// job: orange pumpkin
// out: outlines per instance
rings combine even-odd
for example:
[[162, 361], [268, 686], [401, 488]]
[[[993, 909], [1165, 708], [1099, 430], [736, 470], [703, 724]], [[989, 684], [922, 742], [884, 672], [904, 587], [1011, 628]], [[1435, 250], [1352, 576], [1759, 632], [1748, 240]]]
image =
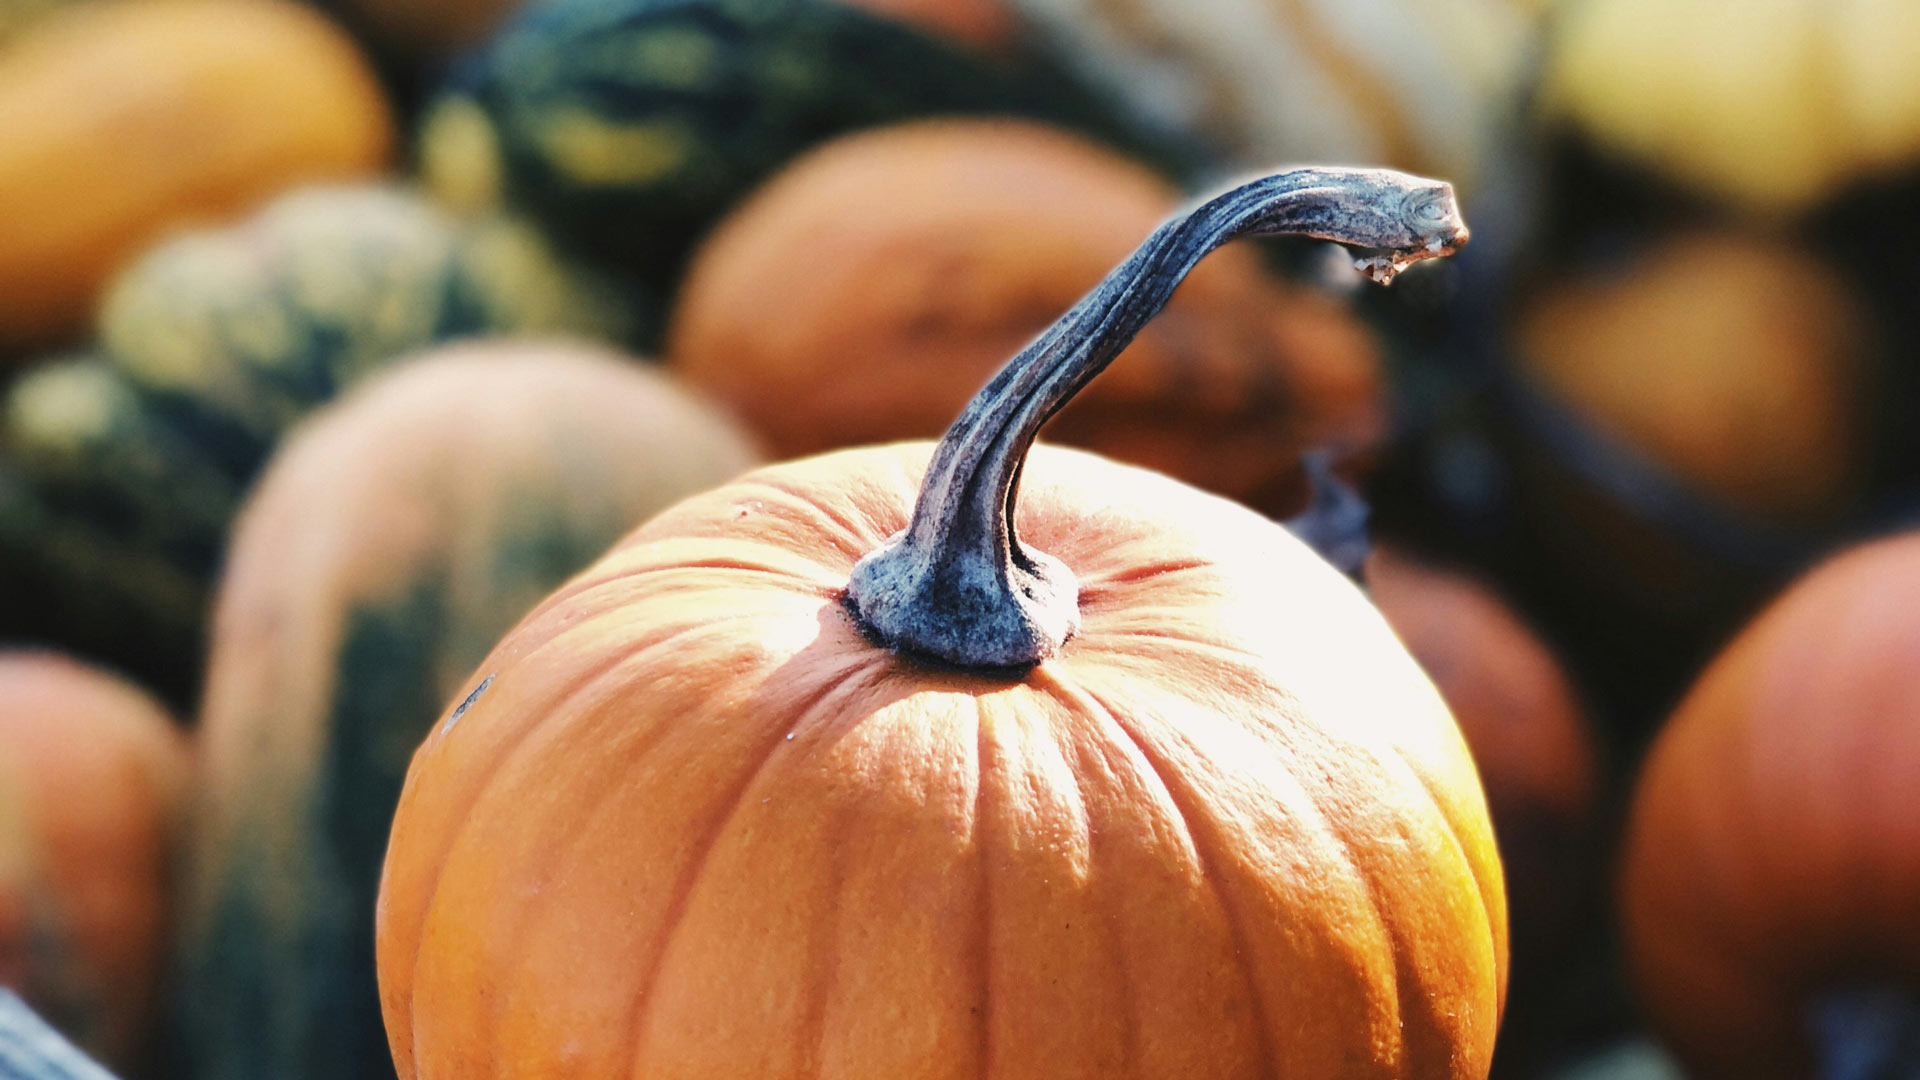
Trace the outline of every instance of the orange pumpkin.
[[31, 345], [82, 333], [100, 287], [124, 261], [171, 228], [235, 212], [302, 181], [360, 177], [380, 170], [393, 140], [392, 122], [371, 69], [346, 35], [309, 7], [280, 0], [144, 0], [138, 3], [81, 4], [46, 17], [9, 45], [0, 69], [0, 335], [0, 346]]
[[[1025, 120], [943, 120], [845, 136], [794, 164], [725, 220], [696, 256], [672, 315], [666, 352], [670, 365], [735, 408], [781, 457], [902, 438], [934, 437], [996, 367], [1084, 294], [1176, 205], [1177, 194], [1155, 174], [1081, 138]], [[1061, 441], [1091, 448], [1271, 510], [1287, 508], [1301, 492], [1297, 455], [1307, 445], [1334, 442], [1359, 452], [1383, 429], [1378, 352], [1368, 333], [1337, 302], [1269, 281], [1253, 251], [1234, 249], [1200, 267], [1105, 377], [1064, 411], [1054, 432]]]
[[983, 390], [941, 442], [851, 450], [763, 469], [658, 516], [536, 609], [487, 657], [415, 755], [390, 837], [378, 913], [377, 952], [384, 1015], [400, 1076], [1109, 1077], [1484, 1077], [1504, 996], [1505, 909], [1498, 861], [1471, 761], [1446, 708], [1374, 610], [1343, 576], [1263, 517], [1162, 476], [1074, 450], [1031, 447], [1038, 426], [1124, 347], [1201, 256], [1242, 232], [1298, 232], [1375, 248], [1391, 263], [1446, 253], [1464, 236], [1447, 187], [1390, 173], [1303, 169], [1253, 182], [1169, 223]]
[[1519, 991], [1502, 1032], [1502, 1068], [1564, 1054], [1565, 996], [1577, 990], [1564, 975], [1581, 942], [1580, 932], [1599, 912], [1589, 898], [1599, 879], [1599, 753], [1573, 685], [1552, 651], [1502, 599], [1470, 576], [1432, 566], [1389, 544], [1376, 548], [1365, 564], [1366, 589], [1392, 628], [1436, 686], [1462, 730], [1485, 789], [1508, 887], [1515, 987]]
[[1729, 232], [1696, 232], [1667, 237], [1619, 265], [1556, 282], [1528, 301], [1516, 332], [1525, 373], [1612, 435], [1658, 462], [1702, 495], [1727, 508], [1776, 521], [1820, 519], [1845, 508], [1863, 486], [1871, 440], [1867, 313], [1838, 276], [1799, 249], [1762, 237]]
[[1626, 838], [1620, 900], [1630, 967], [1641, 1002], [1696, 1077], [1765, 1080], [1810, 1077], [1823, 1045], [1811, 1037], [1816, 1014], [1848, 1010], [1847, 991], [1883, 983], [1912, 992], [1920, 981], [1920, 822], [1914, 803], [1920, 754], [1920, 535], [1908, 535], [1859, 547], [1817, 568], [1787, 591], [1714, 661], [1682, 702], [1653, 747], [1634, 795]]
[[84, 1048], [121, 1069], [139, 1063], [154, 1017], [168, 929], [171, 851], [187, 766], [186, 745], [165, 712], [143, 692], [117, 678], [54, 654], [0, 652], [0, 977]]

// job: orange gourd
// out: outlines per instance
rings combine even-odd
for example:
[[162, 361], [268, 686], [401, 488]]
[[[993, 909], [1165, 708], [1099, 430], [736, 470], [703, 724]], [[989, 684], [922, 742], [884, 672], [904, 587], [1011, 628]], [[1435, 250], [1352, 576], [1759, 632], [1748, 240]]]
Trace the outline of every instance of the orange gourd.
[[1198, 259], [1236, 234], [1292, 231], [1375, 248], [1382, 268], [1450, 251], [1465, 235], [1446, 186], [1383, 172], [1301, 169], [1249, 183], [1168, 224], [983, 389], [942, 441], [850, 450], [763, 469], [657, 516], [537, 608], [483, 662], [414, 756], [389, 843], [378, 910], [377, 953], [383, 1010], [400, 1077], [1123, 1077], [1484, 1078], [1505, 991], [1505, 911], [1500, 869], [1471, 761], [1446, 708], [1374, 610], [1338, 572], [1258, 514], [1146, 470], [1032, 442], [1039, 425], [1126, 345]]
[[1500, 597], [1470, 576], [1428, 564], [1389, 544], [1376, 548], [1365, 564], [1366, 589], [1392, 628], [1436, 686], [1462, 730], [1486, 793], [1508, 889], [1515, 995], [1502, 1032], [1501, 1059], [1510, 1076], [1517, 1063], [1563, 1056], [1565, 1013], [1584, 1010], [1586, 1001], [1568, 1008], [1567, 994], [1578, 991], [1566, 977], [1569, 962], [1580, 958], [1581, 932], [1599, 913], [1590, 897], [1599, 878], [1599, 755], [1594, 736], [1571, 681], [1548, 646]]
[[[686, 377], [731, 405], [784, 457], [891, 439], [934, 437], [996, 367], [1059, 316], [1176, 206], [1176, 192], [1150, 171], [1074, 135], [1019, 120], [944, 120], [917, 123], [840, 138], [791, 166], [725, 220], [697, 253], [672, 315], [665, 356]], [[1269, 281], [1252, 250], [1229, 250], [1200, 266], [1103, 379], [1062, 412], [1054, 436], [1270, 510], [1287, 508], [1302, 492], [1297, 456], [1309, 444], [1340, 443], [1357, 453], [1379, 438], [1383, 425], [1378, 349], [1366, 330], [1335, 301]]]
[[83, 4], [49, 15], [8, 45], [0, 73], [0, 337], [0, 346], [30, 346], [82, 334], [101, 286], [134, 254], [172, 228], [231, 214], [301, 182], [362, 177], [381, 170], [393, 139], [392, 121], [371, 69], [345, 34], [309, 7], [284, 0], [143, 0], [137, 3]]
[[70, 1037], [111, 1065], [124, 1069], [140, 1064], [154, 1019], [169, 925], [172, 847], [188, 765], [185, 743], [164, 711], [145, 693], [113, 676], [53, 654], [0, 651], [0, 982], [12, 987]]
[[1669, 236], [1618, 265], [1558, 281], [1528, 300], [1517, 328], [1517, 345], [1526, 374], [1613, 436], [1659, 463], [1685, 484], [1718, 505], [1771, 521], [1818, 521], [1846, 508], [1863, 486], [1871, 440], [1868, 314], [1835, 273], [1793, 246], [1757, 236], [1705, 231]]
[[[1813, 570], [1767, 609], [1714, 661], [1678, 707], [1649, 755], [1633, 799], [1625, 844], [1620, 901], [1631, 973], [1642, 1005], [1688, 1066], [1690, 1077], [1768, 1080], [1809, 1077], [1829, 1050], [1847, 1050], [1845, 1038], [1815, 1037], [1871, 999], [1851, 992], [1885, 986], [1904, 992], [1910, 1025], [1920, 974], [1920, 821], [1914, 805], [1920, 752], [1920, 537], [1911, 534], [1862, 546]], [[1911, 1075], [1911, 1059], [1903, 1072], [1854, 1072], [1847, 1075]]]

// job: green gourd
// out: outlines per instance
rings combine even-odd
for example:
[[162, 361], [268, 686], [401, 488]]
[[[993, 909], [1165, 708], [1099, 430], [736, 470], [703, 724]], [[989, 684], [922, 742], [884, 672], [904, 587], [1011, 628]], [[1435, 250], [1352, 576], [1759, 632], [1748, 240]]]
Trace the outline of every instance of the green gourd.
[[1021, 114], [1079, 127], [1175, 168], [1196, 164], [1185, 150], [1148, 139], [1057, 72], [981, 56], [908, 25], [828, 0], [555, 0], [530, 6], [459, 70], [430, 109], [419, 148], [425, 177], [437, 196], [462, 209], [508, 204], [526, 212], [563, 241], [656, 286], [670, 285], [693, 243], [738, 199], [792, 157], [834, 134], [925, 116], [947, 114]]
[[502, 217], [464, 223], [401, 188], [353, 186], [310, 189], [285, 196], [237, 226], [183, 234], [149, 253], [115, 280], [101, 308], [95, 352], [42, 365], [14, 384], [0, 412], [0, 598], [0, 635], [47, 640], [118, 663], [177, 703], [188, 701], [198, 681], [206, 599], [233, 512], [283, 430], [351, 383], [421, 345], [478, 334], [560, 332], [595, 338], [624, 338], [633, 317], [609, 287], [564, 265], [528, 226]]
[[453, 346], [370, 382], [309, 420], [275, 458], [239, 521], [216, 605], [208, 684], [199, 726], [202, 767], [183, 931], [184, 1039], [201, 1080], [343, 1080], [394, 1076], [381, 1021], [373, 963], [374, 902], [389, 826], [412, 750], [493, 642], [539, 600], [636, 524], [686, 495], [725, 481], [753, 463], [750, 448], [734, 423], [663, 375], [610, 352], [574, 346], [507, 342]]

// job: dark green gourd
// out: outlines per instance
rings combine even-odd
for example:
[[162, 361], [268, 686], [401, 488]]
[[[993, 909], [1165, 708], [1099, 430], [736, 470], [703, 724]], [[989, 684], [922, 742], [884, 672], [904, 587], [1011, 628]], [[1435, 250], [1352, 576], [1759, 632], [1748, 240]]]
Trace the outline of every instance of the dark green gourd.
[[828, 0], [549, 0], [529, 7], [457, 72], [426, 120], [420, 157], [430, 188], [451, 204], [471, 209], [504, 202], [531, 215], [561, 240], [656, 287], [670, 286], [693, 243], [740, 197], [792, 157], [837, 133], [925, 116], [948, 114], [1015, 114], [1043, 118], [1104, 137], [1170, 168], [1194, 164], [1192, 155], [1149, 140], [1056, 72], [977, 55], [912, 27]]
[[426, 344], [477, 334], [559, 332], [602, 338], [625, 338], [632, 317], [609, 289], [561, 263], [529, 227], [501, 217], [462, 223], [416, 195], [386, 187], [314, 188], [284, 197], [238, 226], [186, 234], [160, 246], [120, 276], [103, 302], [94, 354], [42, 365], [15, 383], [0, 413], [0, 635], [46, 640], [124, 666], [179, 705], [198, 685], [207, 596], [233, 512], [283, 430], [353, 381]]
[[615, 354], [580, 347], [504, 342], [454, 346], [369, 382], [304, 425], [275, 457], [239, 521], [219, 593], [200, 734], [202, 767], [182, 936], [183, 1042], [192, 1052], [190, 1075], [203, 1080], [352, 1080], [395, 1075], [380, 1018], [373, 950], [375, 898], [390, 822], [413, 749], [497, 638], [538, 601], [637, 523], [676, 500], [729, 479], [752, 462], [738, 427], [663, 375]]

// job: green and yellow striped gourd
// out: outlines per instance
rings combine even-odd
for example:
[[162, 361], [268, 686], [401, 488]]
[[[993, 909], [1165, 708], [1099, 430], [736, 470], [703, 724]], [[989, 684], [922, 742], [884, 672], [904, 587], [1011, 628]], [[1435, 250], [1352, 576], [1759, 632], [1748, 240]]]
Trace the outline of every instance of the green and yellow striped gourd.
[[568, 268], [525, 226], [503, 219], [464, 223], [400, 188], [314, 188], [286, 196], [236, 227], [185, 234], [155, 250], [117, 279], [103, 304], [95, 353], [34, 369], [13, 387], [0, 414], [0, 593], [19, 602], [0, 606], [0, 633], [50, 641], [116, 661], [179, 703], [197, 686], [208, 592], [236, 505], [284, 429], [351, 383], [416, 348], [451, 338], [500, 333], [566, 333], [595, 338], [624, 338], [631, 315], [604, 287]]
[[935, 114], [1024, 114], [1066, 123], [1152, 153], [1120, 120], [1057, 74], [987, 58], [913, 27], [829, 0], [551, 0], [528, 7], [459, 71], [429, 113], [420, 153], [427, 184], [443, 199], [464, 209], [507, 203], [531, 215], [561, 240], [660, 287], [671, 283], [692, 244], [737, 200], [792, 157], [834, 134]]

